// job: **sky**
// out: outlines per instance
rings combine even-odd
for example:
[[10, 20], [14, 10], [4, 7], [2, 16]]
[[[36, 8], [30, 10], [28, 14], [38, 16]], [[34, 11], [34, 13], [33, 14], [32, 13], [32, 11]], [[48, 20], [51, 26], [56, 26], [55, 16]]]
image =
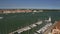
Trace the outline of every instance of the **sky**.
[[60, 0], [0, 0], [0, 9], [17, 9], [22, 8], [26, 8], [39, 9], [60, 9]]

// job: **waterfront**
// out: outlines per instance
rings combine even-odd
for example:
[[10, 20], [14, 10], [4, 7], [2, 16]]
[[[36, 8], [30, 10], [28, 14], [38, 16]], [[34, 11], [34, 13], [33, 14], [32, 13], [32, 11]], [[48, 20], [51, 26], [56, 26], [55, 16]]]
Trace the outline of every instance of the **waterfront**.
[[[52, 23], [54, 23], [54, 21], [56, 21], [60, 20], [60, 12], [56, 12], [58, 11], [54, 12], [50, 11], [52, 12], [38, 12], [32, 13], [34, 12], [24, 13], [16, 13], [12, 14], [14, 13], [6, 14], [0, 14], [0, 17], [4, 17], [1, 19], [0, 20], [0, 28], [1, 26], [0, 30], [0, 34], [7, 34], [20, 28], [22, 28], [31, 24], [35, 23], [40, 20], [44, 20], [49, 18], [49, 15], [52, 19]], [[32, 33], [33, 34], [33, 32], [31, 31], [35, 31], [34, 30], [33, 28], [30, 32], [32, 32]], [[39, 27], [40, 27], [40, 26], [39, 25]]]

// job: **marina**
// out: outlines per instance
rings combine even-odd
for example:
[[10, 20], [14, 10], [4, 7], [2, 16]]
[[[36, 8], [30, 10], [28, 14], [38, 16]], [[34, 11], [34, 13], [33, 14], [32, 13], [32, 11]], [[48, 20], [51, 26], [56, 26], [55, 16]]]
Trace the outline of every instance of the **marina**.
[[[11, 13], [1, 13], [0, 16], [1, 20], [0, 18], [0, 28], [1, 26], [0, 30], [1, 34], [16, 34], [14, 33], [23, 34], [40, 34], [40, 31], [42, 33], [43, 31], [43, 33], [49, 29], [47, 28], [51, 28], [49, 27], [52, 26], [55, 22], [56, 21], [60, 20], [60, 15], [58, 14], [60, 14], [59, 10], [40, 10], [42, 11], [41, 13], [39, 9], [39, 11], [35, 10], [36, 11], [32, 10], [31, 12], [27, 12], [13, 13], [9, 12]], [[17, 12], [18, 12], [18, 11], [17, 10]], [[3, 25], [2, 26], [2, 24], [3, 24]], [[47, 25], [48, 23], [48, 26]], [[50, 24], [50, 25], [49, 26], [49, 24]]]

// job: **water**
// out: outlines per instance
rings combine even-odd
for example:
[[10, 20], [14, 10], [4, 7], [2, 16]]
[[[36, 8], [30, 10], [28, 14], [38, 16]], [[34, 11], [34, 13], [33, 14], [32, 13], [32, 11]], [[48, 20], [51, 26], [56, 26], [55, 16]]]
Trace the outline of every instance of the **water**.
[[[4, 18], [0, 20], [0, 34], [8, 34], [8, 33], [16, 30], [23, 27], [31, 24], [36, 22], [40, 19], [41, 20], [48, 19], [50, 15], [51, 19], [52, 17], [52, 22], [54, 22], [56, 20], [60, 20], [60, 12], [41, 12], [37, 13], [39, 12], [33, 14], [32, 12], [30, 13], [21, 13], [9, 14], [0, 14], [0, 17], [4, 17]], [[19, 28], [18, 29], [18, 27], [19, 27]]]

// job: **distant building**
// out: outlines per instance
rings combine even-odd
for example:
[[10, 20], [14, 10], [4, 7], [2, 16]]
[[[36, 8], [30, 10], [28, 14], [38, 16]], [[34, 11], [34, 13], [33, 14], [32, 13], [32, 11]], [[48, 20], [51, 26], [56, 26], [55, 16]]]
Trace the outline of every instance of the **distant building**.
[[17, 13], [28, 12], [32, 12], [32, 10], [26, 10], [22, 9], [24, 10], [20, 9], [8, 9], [10, 10], [4, 9], [6, 10], [0, 10], [0, 14], [5, 13]]
[[27, 13], [30, 12], [50, 12], [55, 11], [56, 13], [56, 11], [60, 12], [60, 10], [55, 9], [57, 10], [53, 9], [0, 9], [0, 14], [5, 13], [16, 13], [27, 12]]

